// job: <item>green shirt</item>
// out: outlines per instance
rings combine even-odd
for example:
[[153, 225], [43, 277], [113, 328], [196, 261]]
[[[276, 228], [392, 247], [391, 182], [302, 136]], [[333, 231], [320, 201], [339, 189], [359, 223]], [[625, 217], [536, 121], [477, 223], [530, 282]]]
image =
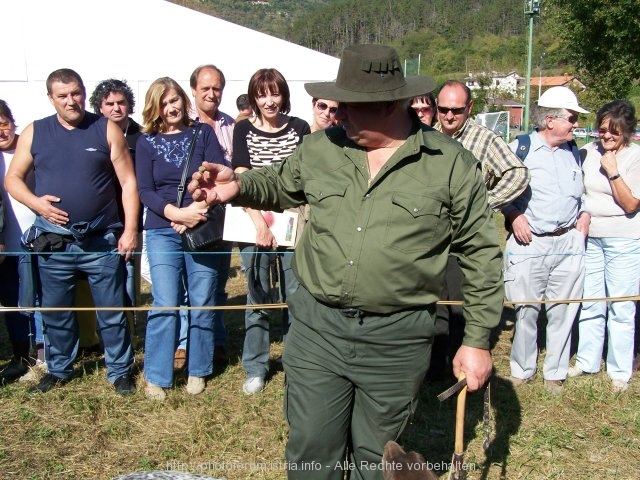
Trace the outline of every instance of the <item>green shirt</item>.
[[487, 195], [479, 162], [457, 142], [428, 127], [421, 127], [416, 123], [410, 136], [369, 183], [366, 151], [347, 138], [341, 128], [332, 128], [309, 135], [289, 158], [277, 167], [266, 167], [241, 174], [241, 191], [235, 202], [245, 206], [264, 209], [284, 209], [306, 203], [310, 205], [310, 219], [295, 250], [294, 268], [300, 282], [319, 301], [340, 308], [351, 307], [382, 314], [421, 308], [438, 300], [442, 287], [448, 252], [457, 256], [464, 276], [462, 288], [465, 300], [463, 309], [466, 322], [464, 345], [488, 349], [490, 330], [498, 324], [503, 302], [502, 262], [496, 227], [487, 204]]

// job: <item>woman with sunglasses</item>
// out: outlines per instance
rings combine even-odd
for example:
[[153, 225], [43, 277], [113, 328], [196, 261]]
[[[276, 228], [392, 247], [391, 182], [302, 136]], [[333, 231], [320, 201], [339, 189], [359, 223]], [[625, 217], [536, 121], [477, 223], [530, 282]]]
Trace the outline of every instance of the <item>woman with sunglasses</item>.
[[[250, 79], [248, 89], [249, 102], [255, 115], [236, 124], [233, 137], [233, 167], [237, 173], [251, 169], [280, 163], [292, 153], [310, 131], [308, 123], [302, 119], [287, 115], [291, 108], [289, 87], [283, 75], [275, 68], [259, 69]], [[256, 229], [256, 245], [241, 245], [241, 255], [242, 263], [249, 285], [246, 305], [257, 305], [266, 302], [264, 293], [270, 290], [269, 275], [274, 261], [279, 257], [279, 267], [280, 289], [284, 296], [297, 288], [298, 284], [291, 268], [292, 251], [279, 247], [261, 211], [246, 208]], [[243, 387], [244, 394], [250, 395], [262, 391], [269, 368], [269, 317], [267, 311], [248, 308], [245, 312], [245, 338], [242, 361], [247, 377]], [[283, 332], [286, 334], [291, 317], [283, 310]], [[301, 209], [295, 209], [300, 215]]]
[[585, 257], [585, 281], [582, 307], [579, 318], [579, 341], [575, 366], [569, 368], [568, 376], [572, 377], [599, 372], [605, 339], [605, 326], [608, 339], [606, 361], [606, 369], [615, 392], [626, 391], [633, 372], [635, 317], [636, 310], [634, 301], [588, 302], [592, 298], [637, 296], [639, 292], [640, 268], [640, 217], [637, 213], [640, 206], [640, 146], [630, 142], [637, 123], [634, 106], [626, 100], [616, 100], [601, 107], [596, 115], [596, 125], [601, 141], [585, 145], [581, 152], [586, 157], [583, 164], [585, 195], [585, 211], [591, 215]]
[[435, 123], [435, 119], [436, 101], [433, 93], [430, 92], [423, 95], [417, 96], [412, 99], [411, 107], [416, 113], [421, 122], [426, 125], [431, 126]]
[[338, 102], [331, 100], [312, 98], [313, 117], [313, 121], [310, 127], [311, 132], [323, 130], [336, 124], [335, 116], [338, 106]]
[[[4, 208], [4, 218], [0, 217], [0, 286], [0, 302], [3, 306], [12, 307], [33, 305], [34, 297], [34, 278], [31, 278], [31, 255], [22, 254], [21, 234], [32, 225], [36, 215], [27, 207], [10, 196], [2, 187], [5, 175], [12, 162], [19, 136], [16, 132], [16, 125], [10, 107], [4, 100], [0, 100], [0, 207], [0, 216]], [[47, 370], [44, 361], [44, 341], [41, 328], [36, 337], [38, 352], [37, 362], [30, 358], [30, 335], [34, 329], [33, 319], [35, 314], [27, 312], [9, 311], [4, 313], [4, 317], [13, 355], [11, 361], [0, 370], [0, 385], [12, 382], [28, 373], [31, 366], [37, 366], [40, 372]], [[29, 184], [34, 181], [31, 173], [28, 177]]]

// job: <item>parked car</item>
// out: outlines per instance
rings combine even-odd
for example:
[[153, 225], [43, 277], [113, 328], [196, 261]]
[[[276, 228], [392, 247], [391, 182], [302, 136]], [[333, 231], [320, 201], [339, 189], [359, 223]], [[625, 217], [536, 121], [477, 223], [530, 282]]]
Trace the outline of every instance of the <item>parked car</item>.
[[576, 128], [573, 130], [573, 134], [575, 138], [586, 138], [588, 134], [586, 129], [584, 128]]
[[640, 129], [637, 129], [634, 133], [631, 138], [633, 140], [640, 140]]
[[589, 133], [589, 137], [594, 138], [599, 138], [599, 134], [598, 130], [593, 130]]

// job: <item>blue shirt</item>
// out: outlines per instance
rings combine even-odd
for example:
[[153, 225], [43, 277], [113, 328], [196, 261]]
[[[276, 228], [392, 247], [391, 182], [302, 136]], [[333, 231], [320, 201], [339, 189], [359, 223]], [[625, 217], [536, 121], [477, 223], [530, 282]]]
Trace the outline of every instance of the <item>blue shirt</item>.
[[[577, 162], [568, 143], [563, 144], [555, 148], [549, 147], [537, 132], [532, 132], [531, 137], [531, 145], [530, 150], [524, 162], [530, 173], [530, 182], [526, 190], [515, 200], [501, 211], [505, 216], [515, 209], [523, 213], [527, 218], [532, 232], [538, 234], [549, 233], [561, 228], [573, 226], [576, 222], [582, 206], [581, 198], [584, 190], [581, 166]], [[516, 151], [518, 142], [514, 141], [508, 145], [512, 151]]]
[[69, 129], [62, 126], [56, 114], [33, 122], [33, 139], [31, 149], [35, 175], [35, 195], [40, 196], [48, 194], [59, 197], [60, 201], [55, 206], [67, 212], [69, 216], [68, 226], [78, 223], [96, 221], [95, 229], [105, 228], [119, 222], [119, 217], [116, 196], [116, 177], [114, 171], [107, 139], [107, 119], [86, 111], [84, 118], [75, 128]]
[[[138, 140], [136, 147], [136, 160], [135, 167], [141, 201], [148, 209], [143, 229], [169, 228], [171, 223], [164, 217], [164, 209], [169, 204], [176, 204], [178, 189], [194, 134], [195, 126], [191, 126], [181, 132], [173, 134], [144, 134]], [[187, 184], [193, 174], [201, 165], [204, 160], [213, 163], [226, 164], [222, 150], [213, 129], [209, 125], [202, 123], [189, 166], [187, 177]], [[189, 192], [185, 189], [182, 206], [188, 206], [193, 201]]]

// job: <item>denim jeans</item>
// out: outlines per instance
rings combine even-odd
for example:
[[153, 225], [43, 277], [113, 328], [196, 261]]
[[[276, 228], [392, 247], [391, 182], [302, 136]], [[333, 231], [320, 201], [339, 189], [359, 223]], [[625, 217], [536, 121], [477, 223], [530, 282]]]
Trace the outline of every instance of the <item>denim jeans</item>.
[[[605, 302], [586, 302], [582, 304], [579, 320], [579, 334], [578, 351], [576, 355], [576, 365], [583, 371], [596, 374], [600, 369], [605, 337], [605, 327], [608, 335], [606, 365], [607, 373], [611, 379], [627, 381], [631, 378], [634, 349], [635, 317], [635, 301]], [[616, 238], [612, 237], [596, 238], [589, 237], [587, 241], [585, 261], [585, 282], [583, 299], [594, 298], [633, 296], [638, 295], [640, 272], [640, 243], [639, 239]]]
[[[280, 294], [283, 301], [298, 288], [299, 283], [292, 270], [293, 251], [282, 249], [277, 252], [273, 252], [261, 250], [257, 252], [255, 262], [253, 260], [254, 246], [244, 246], [241, 250], [241, 258], [242, 266], [249, 282], [255, 276], [254, 269], [258, 268], [258, 278], [264, 291], [269, 292], [271, 288], [269, 282], [270, 270], [273, 264], [277, 262], [280, 281]], [[242, 357], [243, 367], [248, 378], [255, 377], [265, 378], [269, 369], [269, 352], [270, 348], [269, 327], [269, 315], [265, 310], [247, 309], [245, 313], [245, 338]], [[283, 335], [287, 333], [289, 326], [293, 319], [286, 308], [282, 313]], [[262, 303], [259, 299], [253, 298], [250, 290], [247, 295], [247, 306]]]
[[[170, 228], [146, 230], [146, 237], [152, 284], [153, 307], [177, 307], [184, 301], [182, 277], [186, 275], [188, 299], [190, 307], [216, 306], [216, 293], [219, 281], [227, 282], [228, 269], [224, 269], [225, 255], [207, 252], [199, 254], [184, 251], [180, 235]], [[148, 313], [145, 348], [144, 377], [150, 383], [167, 389], [173, 385], [173, 356], [178, 343], [180, 327], [180, 315], [178, 310], [153, 310]], [[191, 310], [188, 340], [187, 370], [190, 376], [205, 377], [213, 372], [214, 326], [214, 310]]]
[[[124, 273], [121, 256], [117, 254], [117, 236], [112, 232], [87, 238], [80, 242], [66, 243], [62, 251], [39, 255], [38, 264], [42, 289], [42, 306], [46, 308], [51, 307], [73, 307], [75, 302], [75, 291], [76, 279], [78, 272], [85, 272], [96, 307], [123, 307], [125, 296]], [[45, 351], [49, 372], [62, 379], [69, 379], [73, 372], [73, 365], [77, 352], [79, 340], [79, 330], [77, 321], [73, 311], [43, 311]], [[96, 312], [100, 333], [104, 346], [108, 380], [112, 383], [121, 376], [129, 373], [134, 360], [128, 323], [124, 311], [99, 310]]]
[[[34, 304], [26, 305], [20, 305], [19, 301], [20, 297], [20, 290], [23, 289], [23, 283], [19, 268], [23, 257], [29, 256], [6, 255], [0, 266], [0, 302], [5, 307], [31, 306]], [[28, 343], [33, 330], [32, 319], [33, 316], [31, 312], [22, 312], [14, 311], [4, 313], [4, 317], [9, 337], [12, 344], [23, 343]]]
[[[218, 271], [219, 273], [219, 280], [216, 287], [216, 305], [225, 305], [227, 300], [226, 285], [229, 275], [232, 243], [225, 243], [221, 249], [223, 252], [217, 254], [222, 257]], [[226, 328], [224, 322], [224, 310], [216, 310], [214, 313], [214, 342], [216, 347], [222, 346], [226, 346]], [[187, 350], [187, 343], [189, 320], [189, 310], [180, 310], [180, 327], [179, 340], [177, 348]], [[153, 283], [148, 270], [149, 268], [146, 243], [146, 230], [143, 235], [141, 266], [141, 276], [150, 283]], [[185, 299], [180, 304], [188, 307], [188, 301], [185, 288]]]

